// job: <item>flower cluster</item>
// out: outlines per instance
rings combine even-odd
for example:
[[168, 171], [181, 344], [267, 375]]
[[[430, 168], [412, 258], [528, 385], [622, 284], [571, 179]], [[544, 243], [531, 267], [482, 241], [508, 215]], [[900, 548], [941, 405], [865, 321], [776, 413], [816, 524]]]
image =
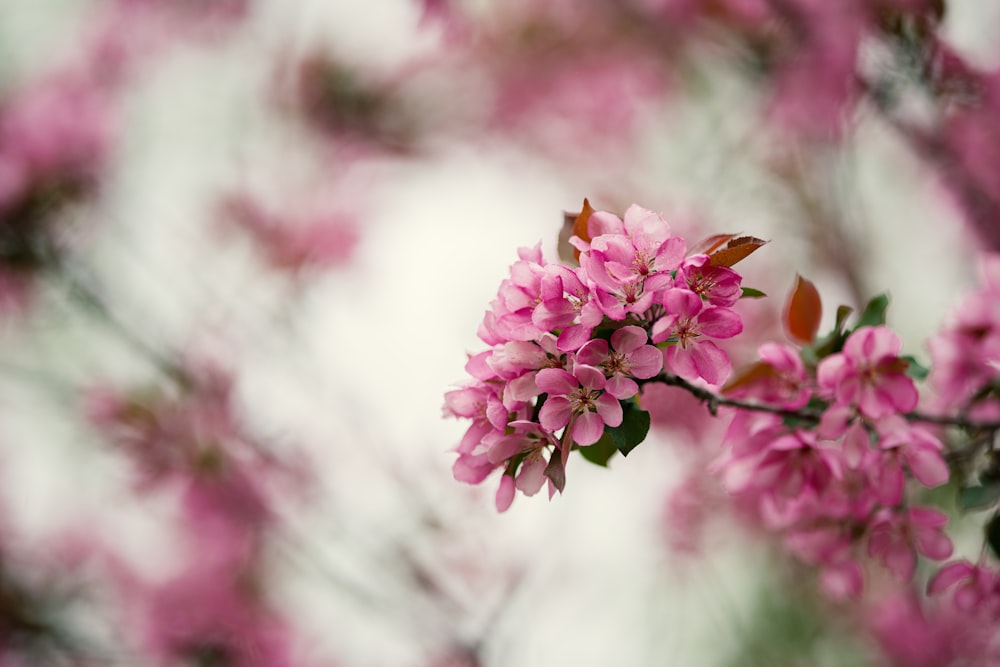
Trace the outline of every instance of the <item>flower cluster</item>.
[[[913, 380], [905, 373], [910, 362], [900, 357], [901, 341], [886, 326], [860, 326], [843, 339], [842, 349], [807, 367], [797, 349], [773, 343], [760, 347], [761, 361], [731, 394], [752, 397], [788, 411], [784, 414], [741, 412], [734, 419], [725, 438], [729, 448], [718, 464], [730, 491], [754, 502], [766, 526], [783, 531], [789, 550], [821, 570], [821, 581], [828, 592], [838, 596], [859, 594], [862, 588], [862, 561], [865, 554], [880, 561], [904, 582], [914, 575], [918, 553], [938, 561], [951, 555], [952, 544], [943, 531], [948, 517], [936, 509], [909, 506], [905, 492], [906, 473], [928, 488], [946, 483], [950, 473], [941, 453], [943, 446], [932, 432], [903, 418], [917, 407], [918, 395]], [[799, 411], [807, 420], [788, 416], [808, 405], [809, 411]]]
[[1000, 262], [999, 255], [990, 255], [983, 258], [979, 267], [981, 286], [963, 298], [949, 320], [948, 326], [928, 342], [934, 364], [930, 379], [935, 389], [939, 410], [962, 410], [975, 417], [996, 419], [1000, 414], [1000, 404], [996, 400], [996, 394], [990, 391], [1000, 373]]
[[[649, 417], [634, 402], [642, 383], [665, 371], [685, 380], [702, 380], [713, 385], [725, 382], [732, 371], [728, 357], [712, 340], [733, 337], [743, 329], [740, 317], [731, 307], [742, 295], [740, 274], [705, 252], [689, 253], [685, 239], [672, 235], [668, 223], [658, 214], [634, 205], [621, 218], [609, 212], [591, 212], [586, 204], [570, 241], [579, 256], [579, 267], [544, 262], [539, 246], [521, 249], [480, 327], [479, 336], [491, 348], [471, 357], [465, 369], [474, 377], [469, 384], [446, 394], [444, 414], [472, 421], [457, 449], [459, 456], [453, 467], [456, 480], [479, 484], [496, 469], [503, 469], [497, 500], [498, 510], [506, 510], [517, 490], [532, 496], [548, 481], [550, 496], [564, 487], [566, 462], [572, 448], [596, 445], [607, 433], [624, 453], [644, 437]], [[642, 431], [637, 440], [625, 432], [636, 428]], [[732, 240], [728, 236], [711, 248]]]

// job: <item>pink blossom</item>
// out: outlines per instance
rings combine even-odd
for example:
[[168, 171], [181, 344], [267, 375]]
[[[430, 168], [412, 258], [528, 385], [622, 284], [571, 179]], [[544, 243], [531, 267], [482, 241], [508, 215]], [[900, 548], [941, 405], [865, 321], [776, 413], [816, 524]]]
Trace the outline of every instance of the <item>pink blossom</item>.
[[[943, 445], [934, 435], [924, 428], [910, 424], [898, 416], [891, 416], [879, 421], [876, 427], [880, 436], [879, 446], [883, 453], [882, 467], [884, 471], [899, 470], [904, 463], [915, 478], [926, 486], [931, 488], [939, 486], [947, 482], [949, 477], [949, 469], [942, 455]], [[898, 499], [902, 494], [902, 475], [900, 471], [896, 476], [900, 480], [893, 485], [899, 486]]]
[[709, 264], [711, 258], [703, 253], [686, 258], [680, 269], [677, 282], [686, 285], [688, 289], [713, 305], [727, 307], [734, 305], [742, 296], [741, 282], [743, 277], [731, 268], [723, 266], [713, 266]]
[[347, 214], [337, 211], [324, 211], [300, 217], [283, 216], [264, 208], [260, 203], [245, 195], [229, 197], [223, 204], [223, 212], [233, 225], [246, 233], [255, 243], [269, 265], [278, 270], [296, 272], [310, 267], [325, 268], [345, 263], [350, 257], [357, 243], [358, 235], [355, 223]]
[[666, 365], [676, 374], [687, 379], [703, 378], [711, 384], [720, 384], [727, 379], [731, 371], [731, 365], [727, 355], [712, 342], [702, 337], [729, 338], [742, 332], [742, 324], [738, 315], [731, 309], [707, 305], [694, 293], [684, 289], [671, 289], [664, 294], [663, 302], [667, 315], [654, 323], [652, 330], [653, 343], [676, 342], [666, 350]]
[[791, 409], [797, 409], [806, 405], [811, 397], [810, 382], [803, 363], [797, 350], [787, 345], [776, 343], [764, 343], [757, 349], [761, 360], [729, 382], [725, 390], [728, 395], [736, 397], [753, 397], [765, 403]]
[[958, 618], [950, 614], [943, 614], [922, 606], [921, 601], [915, 594], [897, 594], [873, 607], [868, 616], [868, 624], [882, 651], [893, 667], [940, 667], [944, 665], [969, 664], [982, 664], [976, 663], [955, 662], [965, 656], [977, 655], [979, 647], [971, 645], [968, 641], [967, 619]]
[[929, 595], [940, 596], [950, 593], [950, 600], [956, 609], [966, 614], [979, 615], [993, 622], [1000, 620], [1000, 575], [994, 570], [981, 565], [974, 565], [964, 559], [943, 565], [929, 582], [927, 588]]
[[897, 335], [885, 326], [875, 327], [862, 327], [851, 334], [844, 345], [843, 352], [826, 358], [820, 364], [817, 371], [817, 377], [820, 388], [833, 397], [839, 405], [855, 405], [867, 417], [877, 419], [895, 413], [911, 412], [917, 405], [918, 395], [912, 379], [905, 374], [907, 362], [899, 358], [901, 344]]
[[642, 328], [635, 326], [626, 326], [612, 333], [610, 347], [608, 342], [602, 339], [591, 340], [577, 352], [577, 362], [583, 364], [601, 368], [608, 378], [605, 390], [617, 399], [627, 399], [637, 394], [640, 386], [631, 378], [648, 379], [660, 372], [663, 361], [662, 354], [656, 347], [646, 344], [647, 334]]
[[558, 348], [563, 351], [576, 351], [588, 340], [593, 330], [603, 320], [603, 314], [595, 301], [591, 297], [591, 290], [586, 286], [577, 273], [566, 267], [556, 264], [547, 264], [544, 269], [546, 274], [541, 281], [540, 301], [532, 313], [532, 322], [542, 330], [552, 331], [561, 329], [558, 339]]
[[611, 395], [603, 390], [607, 383], [604, 373], [596, 368], [579, 363], [571, 373], [560, 369], [543, 369], [536, 377], [536, 385], [549, 396], [540, 410], [539, 418], [543, 427], [551, 432], [556, 432], [569, 424], [569, 434], [572, 441], [582, 446], [592, 445], [598, 441], [603, 433], [605, 425], [615, 427], [622, 423], [623, 413], [620, 403]]
[[814, 432], [797, 429], [793, 431], [781, 433], [777, 426], [770, 426], [767, 420], [762, 420], [763, 427], [758, 433], [758, 439], [766, 443], [760, 454], [729, 460], [726, 473], [729, 491], [739, 494], [750, 491], [756, 494], [765, 523], [773, 527], [787, 527], [816, 512], [819, 503], [831, 486], [843, 476], [842, 453], [835, 448], [819, 443]]
[[542, 300], [542, 281], [546, 274], [539, 244], [532, 248], [522, 248], [518, 250], [519, 260], [510, 266], [510, 277], [502, 281], [497, 297], [492, 303], [479, 330], [479, 336], [486, 343], [492, 345], [513, 340], [532, 341], [547, 332], [533, 322], [533, 311]]
[[472, 484], [479, 484], [498, 466], [498, 461], [491, 461], [489, 455], [491, 440], [502, 437], [508, 421], [508, 412], [498, 394], [499, 387], [495, 384], [475, 383], [466, 387], [447, 392], [445, 396], [444, 416], [450, 416], [472, 420], [462, 439], [455, 449], [460, 455], [453, 465], [453, 474], [457, 480]]
[[594, 284], [595, 297], [605, 315], [615, 320], [624, 319], [626, 313], [642, 314], [653, 304], [656, 294], [670, 287], [673, 283], [672, 272], [678, 268], [687, 246], [682, 238], [670, 236], [669, 225], [657, 214], [633, 205], [621, 221], [611, 213], [599, 212], [592, 214], [587, 225], [592, 231], [592, 240], [588, 243], [574, 237], [573, 243], [581, 250], [580, 263], [587, 276]]
[[869, 537], [868, 554], [877, 558], [891, 571], [903, 581], [909, 581], [914, 574], [918, 553], [935, 560], [942, 560], [952, 554], [952, 543], [944, 531], [948, 520], [947, 515], [937, 510], [926, 508], [907, 509], [881, 511], [873, 521]]

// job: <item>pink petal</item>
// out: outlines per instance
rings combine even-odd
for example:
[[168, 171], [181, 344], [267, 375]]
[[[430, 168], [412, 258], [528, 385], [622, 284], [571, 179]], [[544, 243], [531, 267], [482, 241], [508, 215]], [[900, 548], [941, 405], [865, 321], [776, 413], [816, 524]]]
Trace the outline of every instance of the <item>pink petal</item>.
[[600, 369], [584, 364], [575, 366], [573, 374], [579, 381], [580, 386], [593, 390], [603, 389], [606, 383], [606, 379], [604, 374]]
[[917, 548], [920, 553], [929, 558], [935, 560], [942, 560], [952, 555], [953, 547], [951, 540], [944, 534], [938, 531], [931, 530], [929, 531], [918, 531], [916, 536]]
[[702, 341], [692, 346], [691, 355], [699, 375], [709, 383], [715, 385], [723, 383], [729, 376], [731, 372], [731, 365], [727, 354], [710, 341]]
[[663, 298], [663, 303], [668, 313], [683, 318], [693, 318], [699, 314], [703, 307], [703, 303], [699, 297], [689, 290], [677, 288], [667, 291]]
[[502, 437], [492, 444], [488, 451], [487, 456], [490, 463], [497, 465], [519, 453], [526, 447], [527, 443], [524, 437], [515, 435]]
[[654, 343], [660, 343], [666, 341], [674, 332], [675, 325], [677, 321], [677, 316], [665, 316], [655, 321], [651, 330], [651, 341]]
[[605, 263], [605, 269], [611, 277], [620, 282], [624, 283], [634, 278], [635, 274], [631, 267], [618, 262], [609, 261]]
[[831, 396], [840, 383], [842, 377], [853, 369], [850, 365], [846, 357], [842, 354], [834, 354], [822, 360], [817, 369], [817, 382], [821, 389], [825, 390]]
[[558, 351], [565, 352], [572, 352], [577, 350], [589, 340], [593, 326], [585, 326], [581, 324], [568, 327], [561, 332], [558, 338], [557, 347]]
[[625, 228], [622, 220], [612, 213], [605, 211], [595, 211], [588, 219], [588, 233], [592, 240], [606, 234], [625, 234]]
[[883, 456], [883, 468], [880, 483], [874, 490], [877, 497], [882, 504], [886, 506], [895, 506], [902, 500], [905, 480], [903, 471], [895, 457]]
[[645, 345], [647, 341], [647, 335], [644, 329], [631, 325], [620, 328], [611, 335], [611, 345], [615, 351], [623, 354], [627, 354]]
[[929, 582], [927, 588], [928, 595], [934, 595], [939, 594], [946, 590], [958, 582], [971, 577], [973, 573], [974, 567], [970, 562], [964, 560], [946, 564], [934, 576]]
[[599, 366], [607, 359], [609, 352], [608, 342], [602, 339], [593, 339], [584, 344], [577, 352], [576, 359], [579, 364], [591, 366]]
[[596, 401], [597, 412], [602, 418], [605, 424], [611, 427], [615, 427], [620, 426], [623, 420], [623, 411], [621, 405], [618, 401], [608, 394], [602, 394]]
[[527, 496], [532, 496], [539, 491], [545, 480], [544, 472], [547, 464], [546, 460], [539, 454], [535, 455], [530, 455], [526, 458], [517, 475], [515, 484], [516, 488]]
[[913, 445], [904, 449], [904, 457], [908, 466], [913, 474], [921, 483], [930, 488], [939, 486], [947, 482], [949, 478], [949, 468], [938, 450], [927, 446]]
[[552, 395], [564, 395], [568, 394], [579, 386], [576, 378], [568, 372], [562, 369], [551, 368], [538, 371], [535, 378], [535, 385], [543, 392]]
[[656, 253], [654, 265], [657, 271], [672, 271], [677, 269], [683, 260], [687, 249], [685, 240], [681, 237], [674, 236], [668, 239], [661, 244]]
[[844, 452], [847, 463], [852, 468], [857, 469], [870, 449], [870, 438], [867, 430], [859, 420], [853, 424], [848, 430], [844, 437], [843, 444]]
[[505, 474], [501, 478], [499, 487], [496, 494], [495, 501], [496, 508], [498, 512], [505, 512], [511, 505], [513, 501], [515, 493], [515, 485], [514, 478]]
[[641, 379], [647, 379], [656, 375], [662, 370], [663, 360], [662, 351], [655, 347], [650, 345], [645, 345], [632, 352], [628, 357], [631, 374], [634, 377]]
[[732, 337], [742, 332], [743, 328], [742, 322], [738, 314], [733, 310], [722, 307], [709, 307], [698, 316], [698, 326], [701, 332], [710, 337], [723, 339]]
[[554, 432], [564, 427], [569, 421], [571, 414], [571, 406], [568, 400], [561, 396], [550, 396], [539, 411], [539, 420], [542, 426], [550, 432]]
[[903, 581], [911, 581], [916, 568], [916, 554], [909, 545], [901, 543], [894, 543], [883, 555], [883, 559], [886, 566], [890, 571], [894, 573]]
[[695, 363], [690, 350], [676, 344], [666, 349], [666, 362], [672, 372], [681, 377], [689, 380], [693, 380], [699, 377], [698, 369]]
[[620, 374], [617, 374], [608, 379], [605, 389], [607, 393], [617, 399], [624, 399], [629, 398], [638, 393], [639, 387], [635, 381]]
[[597, 442], [601, 437], [603, 433], [605, 424], [601, 416], [597, 413], [588, 410], [577, 416], [573, 424], [571, 431], [571, 436], [574, 442], [582, 446], [588, 446]]
[[879, 386], [898, 412], [909, 412], [916, 408], [919, 397], [918, 392], [911, 378], [901, 373], [894, 373], [881, 376], [879, 380]]

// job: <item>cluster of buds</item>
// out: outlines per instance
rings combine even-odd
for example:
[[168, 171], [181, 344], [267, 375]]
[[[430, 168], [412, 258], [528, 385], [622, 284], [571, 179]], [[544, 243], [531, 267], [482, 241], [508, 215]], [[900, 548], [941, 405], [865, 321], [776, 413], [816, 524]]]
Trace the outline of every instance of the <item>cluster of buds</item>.
[[458, 446], [454, 472], [456, 479], [477, 485], [499, 468], [503, 471], [496, 500], [499, 511], [509, 508], [516, 490], [531, 496], [547, 483], [550, 497], [565, 486], [565, 466], [572, 448], [582, 448], [586, 459], [603, 463], [617, 450], [625, 454], [645, 439], [650, 417], [636, 402], [641, 383], [668, 377], [719, 385], [732, 373], [729, 358], [711, 339], [727, 339], [743, 331], [740, 317], [731, 307], [744, 295], [739, 274], [730, 266], [764, 243], [756, 239], [715, 236], [690, 252], [684, 238], [674, 235], [661, 215], [634, 205], [620, 218], [612, 213], [592, 211], [587, 202], [575, 220], [570, 240], [578, 266], [545, 262], [539, 246], [521, 249], [480, 327], [479, 336], [490, 348], [469, 358], [466, 369], [474, 379], [462, 388], [446, 393], [445, 414], [473, 422]]

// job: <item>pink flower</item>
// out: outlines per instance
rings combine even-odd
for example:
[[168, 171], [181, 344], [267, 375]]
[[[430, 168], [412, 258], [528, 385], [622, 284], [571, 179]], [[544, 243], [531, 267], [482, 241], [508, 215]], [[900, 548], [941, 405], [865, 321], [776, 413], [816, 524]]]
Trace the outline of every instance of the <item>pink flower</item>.
[[758, 348], [760, 360], [745, 371], [740, 373], [730, 381], [725, 390], [727, 394], [736, 397], [753, 397], [765, 403], [795, 410], [806, 405], [811, 395], [809, 379], [797, 350], [787, 345], [776, 343], [765, 343]]
[[228, 198], [223, 204], [223, 211], [231, 224], [247, 234], [254, 242], [268, 264], [276, 270], [295, 272], [311, 267], [326, 268], [344, 263], [349, 259], [358, 240], [358, 234], [353, 220], [345, 213], [324, 211], [301, 217], [286, 217], [266, 209], [258, 202], [246, 195], [237, 195]]
[[896, 480], [887, 485], [897, 487], [896, 502], [901, 499], [903, 478], [901, 468], [904, 463], [915, 478], [927, 487], [934, 488], [947, 482], [949, 477], [949, 469], [941, 453], [943, 449], [942, 443], [926, 429], [910, 424], [899, 416], [891, 416], [877, 422], [876, 428], [880, 436], [879, 446], [883, 454], [882, 467], [885, 472], [884, 479], [891, 478]]
[[991, 621], [1000, 620], [1000, 573], [981, 565], [974, 565], [964, 559], [944, 565], [928, 583], [928, 594], [939, 596], [951, 591], [950, 600], [956, 609], [967, 614], [981, 615]]
[[666, 365], [676, 374], [687, 379], [703, 378], [711, 384], [720, 384], [727, 379], [731, 371], [731, 365], [727, 355], [712, 342], [702, 337], [729, 338], [742, 332], [742, 324], [738, 315], [728, 308], [708, 306], [694, 293], [684, 289], [671, 289], [664, 294], [663, 302], [667, 315], [654, 323], [652, 330], [652, 342], [676, 341], [666, 352]]
[[833, 396], [839, 405], [855, 405], [867, 417], [877, 419], [895, 413], [903, 413], [911, 411], [917, 406], [918, 394], [911, 378], [906, 375], [907, 362], [899, 358], [901, 344], [897, 335], [885, 326], [875, 327], [863, 327], [851, 334], [844, 345], [843, 352], [826, 358], [819, 365], [817, 375], [819, 385], [827, 394]]
[[598, 212], [591, 215], [588, 225], [593, 239], [588, 244], [575, 236], [572, 242], [581, 252], [580, 258], [581, 266], [586, 275], [594, 284], [594, 294], [603, 313], [614, 320], [623, 320], [627, 313], [643, 314], [653, 303], [657, 294], [673, 285], [672, 272], [678, 268], [686, 250], [686, 244], [682, 238], [670, 236], [669, 225], [657, 214], [634, 205], [626, 211], [624, 222], [608, 212]]
[[543, 369], [536, 377], [536, 385], [549, 396], [540, 410], [539, 417], [542, 427], [553, 433], [569, 425], [569, 434], [572, 441], [582, 446], [592, 445], [598, 441], [603, 433], [605, 425], [615, 427], [622, 423], [623, 413], [621, 405], [613, 396], [604, 391], [606, 380], [603, 372], [591, 366], [578, 364], [572, 374], [562, 369]]
[[909, 581], [914, 574], [918, 552], [931, 559], [941, 560], [951, 555], [953, 547], [951, 541], [944, 532], [948, 520], [947, 515], [937, 510], [926, 508], [915, 508], [904, 510], [882, 510], [873, 522], [869, 537], [869, 555], [878, 558], [886, 567], [903, 581]]
[[604, 232], [590, 241], [589, 251], [581, 256], [581, 262], [590, 277], [603, 286], [613, 287], [615, 282], [622, 283], [630, 281], [636, 277], [645, 278], [654, 274], [674, 271], [679, 268], [686, 251], [686, 243], [682, 237], [671, 236], [669, 225], [659, 214], [632, 204], [626, 212], [622, 221], [610, 214], [601, 223]]
[[513, 340], [532, 341], [547, 332], [533, 323], [533, 311], [542, 299], [542, 281], [546, 274], [539, 244], [532, 248], [522, 248], [518, 250], [519, 260], [510, 266], [510, 277], [502, 282], [497, 295], [485, 317], [479, 331], [479, 336], [485, 343], [492, 345]]
[[463, 388], [446, 392], [443, 415], [472, 420], [462, 439], [455, 449], [460, 454], [453, 466], [453, 474], [456, 480], [472, 484], [479, 484], [497, 467], [497, 463], [489, 458], [490, 436], [496, 438], [502, 436], [507, 425], [508, 413], [498, 394], [498, 385], [478, 382]]
[[541, 283], [540, 303], [535, 307], [532, 316], [533, 323], [542, 330], [552, 331], [561, 329], [558, 339], [558, 350], [570, 352], [577, 350], [588, 340], [593, 330], [603, 319], [603, 313], [591, 296], [591, 291], [574, 271], [558, 264], [547, 264]]
[[614, 332], [611, 337], [611, 349], [607, 341], [600, 339], [591, 340], [580, 349], [577, 355], [577, 363], [601, 368], [608, 377], [605, 390], [617, 399], [625, 399], [634, 396], [639, 390], [638, 384], [631, 378], [648, 379], [660, 372], [663, 363], [662, 354], [656, 347], [646, 344], [647, 334], [642, 328], [635, 326], [626, 326]]
[[711, 305], [727, 307], [734, 305], [742, 296], [741, 282], [743, 277], [734, 270], [728, 267], [709, 265], [710, 257], [704, 254], [699, 254], [687, 258], [681, 266], [677, 282], [686, 285], [689, 290], [708, 301]]

